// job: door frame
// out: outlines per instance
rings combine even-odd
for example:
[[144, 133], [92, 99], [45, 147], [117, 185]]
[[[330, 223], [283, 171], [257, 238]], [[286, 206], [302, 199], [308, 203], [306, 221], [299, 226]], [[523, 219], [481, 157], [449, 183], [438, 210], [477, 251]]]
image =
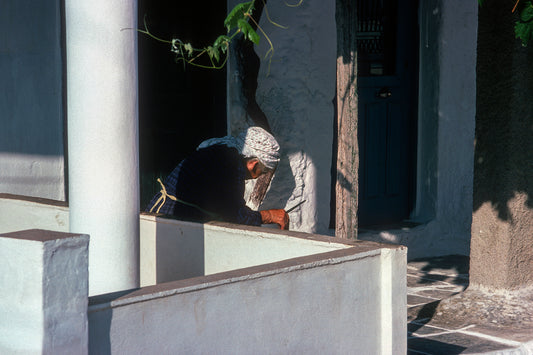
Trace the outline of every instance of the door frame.
[[[339, 139], [344, 133], [340, 132], [342, 125], [338, 125], [340, 120], [345, 120], [343, 109], [339, 100], [339, 82], [345, 80], [337, 75], [337, 93], [334, 102], [334, 146], [332, 152], [332, 182], [330, 208], [330, 228], [335, 228], [337, 233], [339, 222], [338, 191], [348, 184], [355, 186], [351, 193], [357, 196], [351, 198], [351, 207], [343, 207], [358, 211], [359, 197], [359, 167], [360, 151], [358, 147], [358, 126], [359, 114], [355, 113], [355, 131], [356, 137], [353, 138], [356, 143], [354, 149], [357, 158], [349, 163], [354, 165], [347, 168], [346, 161], [338, 162], [342, 155], [339, 151]], [[411, 10], [412, 28], [414, 41], [408, 41], [406, 50], [411, 52], [413, 57], [416, 61], [412, 70], [412, 98], [409, 115], [413, 118], [410, 122], [409, 174], [408, 193], [410, 214], [414, 210], [416, 201], [417, 154], [418, 120], [418, 90], [419, 60], [418, 56], [419, 48], [419, 23], [418, 18], [419, 0], [403, 0], [409, 5], [407, 9], [399, 6], [399, 16], [403, 15], [405, 11]], [[356, 49], [356, 35], [357, 27], [355, 22], [357, 18], [354, 9], [338, 11], [339, 5], [350, 9], [351, 2], [347, 0], [336, 0], [338, 49], [337, 70], [338, 72], [340, 63], [346, 63], [347, 48]], [[351, 181], [346, 181], [345, 176], [339, 175], [341, 166], [346, 170], [354, 171], [356, 176], [352, 177]], [[357, 70], [357, 55], [351, 55], [349, 64], [353, 69], [352, 73]], [[346, 79], [353, 85], [357, 85], [359, 80], [357, 76]], [[344, 12], [344, 18], [339, 18], [339, 12]], [[349, 33], [344, 33], [343, 29], [350, 28]], [[351, 43], [342, 42], [348, 38]], [[349, 215], [353, 213], [341, 212], [345, 215]], [[359, 224], [358, 215], [355, 224]], [[351, 27], [346, 25], [351, 22]]]

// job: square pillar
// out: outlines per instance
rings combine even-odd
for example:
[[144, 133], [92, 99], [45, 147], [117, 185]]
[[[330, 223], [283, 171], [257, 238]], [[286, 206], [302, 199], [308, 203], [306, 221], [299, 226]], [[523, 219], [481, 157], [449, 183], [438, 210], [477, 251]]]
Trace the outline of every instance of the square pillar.
[[0, 235], [0, 353], [47, 354], [88, 354], [88, 324], [87, 318], [88, 296], [88, 253], [89, 235], [75, 234], [38, 230], [27, 230]]

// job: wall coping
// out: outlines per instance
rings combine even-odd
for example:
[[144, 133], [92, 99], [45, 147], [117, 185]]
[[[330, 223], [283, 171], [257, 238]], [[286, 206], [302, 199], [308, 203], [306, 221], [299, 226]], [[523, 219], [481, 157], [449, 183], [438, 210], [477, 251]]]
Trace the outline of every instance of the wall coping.
[[[393, 244], [355, 239], [342, 239], [331, 236], [288, 230], [281, 230], [277, 228], [268, 228], [257, 226], [253, 226], [216, 221], [210, 221], [212, 222], [201, 223], [205, 229], [229, 231], [232, 230], [238, 230], [247, 232], [258, 233], [262, 235], [274, 235], [284, 237], [289, 237], [330, 244], [344, 245], [345, 247], [358, 246], [362, 244], [374, 245], [377, 248], [391, 248], [395, 249], [400, 246]], [[172, 217], [159, 214], [141, 212], [140, 219], [161, 223], [193, 225], [198, 224], [197, 222], [192, 222], [180, 220]]]
[[[176, 295], [228, 284], [255, 279], [296, 271], [328, 265], [333, 265], [355, 260], [382, 255], [383, 250], [406, 250], [407, 246], [393, 245], [364, 241], [350, 241], [342, 244], [349, 244], [348, 248], [331, 251], [293, 258], [280, 261], [197, 277], [158, 284], [145, 287], [90, 297], [89, 302], [89, 313], [97, 312], [103, 310]], [[233, 226], [233, 224], [210, 222], [210, 226], [226, 227]], [[296, 236], [296, 238], [317, 240], [326, 239], [317, 235], [311, 237]], [[265, 228], [252, 227], [253, 231], [263, 232]], [[249, 226], [240, 227], [249, 231]], [[149, 216], [158, 219], [161, 217]], [[298, 232], [291, 233], [306, 234]]]
[[68, 207], [68, 202], [64, 201], [57, 200], [37, 197], [28, 196], [24, 195], [20, 195], [5, 193], [0, 193], [0, 199], [16, 200], [29, 202], [60, 207]]
[[0, 234], [0, 238], [8, 238], [33, 241], [45, 242], [53, 240], [57, 240], [71, 238], [77, 236], [84, 235], [79, 233], [69, 233], [39, 229], [31, 229], [27, 230], [23, 230], [19, 231]]

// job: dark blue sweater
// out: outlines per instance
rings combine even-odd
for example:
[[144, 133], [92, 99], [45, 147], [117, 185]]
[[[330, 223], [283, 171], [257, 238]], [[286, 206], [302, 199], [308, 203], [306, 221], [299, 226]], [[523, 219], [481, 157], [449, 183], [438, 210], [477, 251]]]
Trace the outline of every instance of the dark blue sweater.
[[[202, 222], [213, 220], [220, 220], [233, 223], [252, 225], [261, 225], [261, 213], [252, 210], [245, 205], [244, 197], [246, 170], [245, 163], [237, 150], [223, 145], [214, 145], [196, 151], [181, 162], [165, 180], [164, 184], [168, 194], [177, 197], [180, 201], [174, 201], [167, 197], [164, 205], [160, 208], [159, 213], [175, 216], [180, 219]], [[146, 210], [148, 213], [161, 196], [160, 192], [153, 197]], [[152, 212], [157, 212], [158, 204]]]

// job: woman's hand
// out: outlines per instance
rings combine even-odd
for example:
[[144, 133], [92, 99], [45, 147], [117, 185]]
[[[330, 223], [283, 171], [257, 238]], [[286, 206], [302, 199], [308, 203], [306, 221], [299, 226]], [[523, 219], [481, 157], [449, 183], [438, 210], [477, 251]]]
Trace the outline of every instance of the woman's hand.
[[281, 209], [271, 209], [269, 210], [265, 210], [259, 211], [261, 215], [263, 225], [264, 224], [270, 224], [275, 223], [279, 225], [282, 230], [289, 230], [289, 218], [288, 214], [285, 210]]

